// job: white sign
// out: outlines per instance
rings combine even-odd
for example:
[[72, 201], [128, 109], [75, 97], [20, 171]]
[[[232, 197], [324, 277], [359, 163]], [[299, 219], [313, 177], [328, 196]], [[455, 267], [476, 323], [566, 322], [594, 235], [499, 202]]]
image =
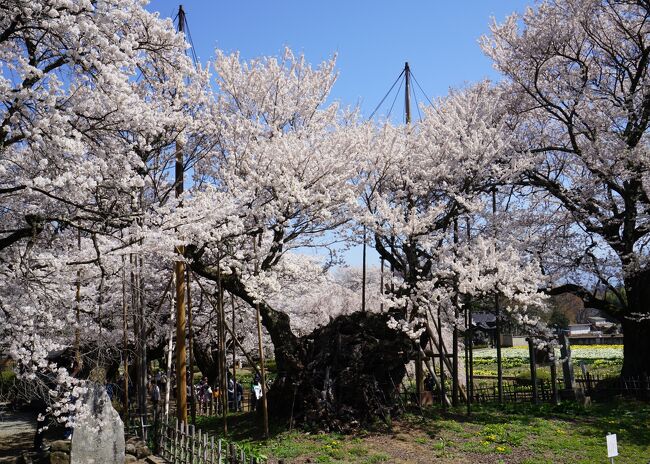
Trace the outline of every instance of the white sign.
[[616, 434], [608, 434], [606, 437], [608, 458], [609, 457], [614, 457], [618, 456], [617, 442], [617, 438]]

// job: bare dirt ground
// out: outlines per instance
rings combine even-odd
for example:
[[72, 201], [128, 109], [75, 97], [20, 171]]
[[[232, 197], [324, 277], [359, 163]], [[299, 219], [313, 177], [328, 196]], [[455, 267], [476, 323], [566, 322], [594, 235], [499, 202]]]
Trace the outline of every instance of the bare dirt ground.
[[33, 446], [35, 430], [35, 422], [31, 413], [23, 413], [5, 412], [0, 419], [0, 463], [11, 463], [25, 451], [31, 450]]

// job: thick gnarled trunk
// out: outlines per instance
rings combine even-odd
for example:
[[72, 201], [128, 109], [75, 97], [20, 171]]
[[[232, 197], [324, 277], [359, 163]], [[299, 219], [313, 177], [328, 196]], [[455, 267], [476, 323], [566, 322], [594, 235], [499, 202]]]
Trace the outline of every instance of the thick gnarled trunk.
[[405, 374], [405, 365], [413, 351], [413, 342], [403, 333], [389, 328], [387, 324], [389, 315], [358, 312], [350, 315], [340, 316], [307, 336], [298, 339], [298, 344], [303, 347], [303, 370], [283, 369], [283, 375], [278, 376], [269, 394], [269, 402], [272, 412], [283, 417], [288, 417], [310, 429], [332, 431], [347, 432], [361, 425], [372, 425], [376, 423], [390, 424], [391, 418], [400, 411], [398, 388]]
[[627, 279], [625, 283], [627, 302], [627, 309], [621, 321], [624, 335], [624, 360], [621, 376], [626, 377], [637, 377], [645, 375], [650, 376], [650, 270], [645, 270]]
[[[294, 423], [316, 430], [331, 430], [345, 432], [361, 425], [370, 425], [376, 422], [390, 423], [391, 418], [400, 410], [398, 388], [406, 371], [405, 365], [414, 352], [414, 343], [402, 332], [388, 328], [389, 314], [357, 313], [339, 317], [305, 337], [298, 338], [292, 332], [288, 315], [272, 308], [264, 302], [259, 302], [262, 321], [272, 340], [278, 373], [275, 381], [269, 392], [269, 409], [275, 417], [292, 418]], [[224, 290], [232, 293], [254, 307], [256, 303], [235, 274], [226, 274], [221, 279]], [[197, 273], [211, 280], [217, 280], [212, 270], [195, 263], [191, 266]]]

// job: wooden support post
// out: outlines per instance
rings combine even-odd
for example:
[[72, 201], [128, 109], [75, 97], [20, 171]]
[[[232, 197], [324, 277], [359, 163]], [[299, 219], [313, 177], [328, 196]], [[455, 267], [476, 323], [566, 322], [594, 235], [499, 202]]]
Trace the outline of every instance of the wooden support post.
[[557, 366], [555, 356], [553, 352], [550, 366], [551, 382], [552, 394], [552, 398], [553, 404], [557, 405], [559, 402], [558, 390], [557, 381]]
[[[503, 405], [503, 372], [502, 363], [501, 340], [501, 320], [498, 290], [495, 287], [494, 303], [496, 323], [495, 331], [496, 337], [497, 365], [498, 404]], [[496, 188], [492, 188], [492, 213], [493, 219], [495, 247], [496, 247], [496, 241], [497, 237], [496, 230]]]
[[[432, 377], [437, 388], [440, 390], [440, 380], [436, 374], [435, 369], [434, 363], [429, 361], [425, 356], [423, 351], [420, 346], [420, 354], [424, 360], [424, 364]], [[441, 400], [448, 406], [452, 405], [449, 399], [446, 395]], [[433, 342], [430, 340], [431, 344]], [[407, 374], [408, 376], [408, 371]]]
[[[467, 304], [468, 327], [469, 333], [469, 346], [468, 350], [469, 354], [469, 359], [466, 358], [466, 363], [469, 363], [469, 374], [467, 394], [468, 404], [470, 406], [473, 399], [474, 388], [473, 379], [474, 376], [473, 371], [473, 334], [474, 336], [473, 328], [471, 303], [468, 299]], [[466, 219], [466, 228], [467, 242], [469, 243], [471, 239], [471, 231], [469, 215]], [[471, 406], [468, 407], [468, 413], [471, 413]]]
[[228, 402], [227, 393], [227, 375], [225, 351], [225, 318], [223, 308], [223, 290], [221, 276], [220, 259], [217, 262], [217, 285], [218, 291], [217, 306], [219, 325], [219, 347], [220, 377], [221, 383], [220, 390], [222, 402], [222, 407], [223, 429], [225, 436], [228, 432], [227, 421]]
[[500, 311], [499, 298], [498, 294], [495, 294], [494, 299], [496, 322], [495, 332], [496, 340], [497, 368], [497, 378], [498, 398], [498, 402], [501, 406], [503, 403], [503, 369], [502, 364], [501, 329], [501, 318]]
[[[233, 374], [233, 380], [235, 388], [235, 394], [234, 392], [235, 400], [235, 410], [238, 411], [239, 410], [239, 406], [237, 384], [237, 377], [236, 373], [237, 369], [236, 362], [236, 344], [234, 340], [236, 332], [235, 306], [235, 296], [231, 292], [232, 325], [232, 340], [232, 352]], [[242, 402], [243, 400], [243, 394], [242, 396]]]
[[[231, 336], [235, 342], [246, 358], [249, 363], [255, 371], [261, 378], [261, 372], [257, 367], [252, 357], [245, 349], [240, 342], [236, 338], [234, 333], [226, 322], [225, 328]], [[218, 313], [218, 309], [201, 283], [195, 273], [195, 282], [198, 284], [203, 296], [207, 299], [208, 303], [212, 306], [213, 310]]]
[[[432, 352], [435, 345], [435, 350], [440, 350], [440, 345], [436, 334], [438, 329], [435, 318], [434, 319], [433, 314], [429, 308], [428, 312], [426, 329], [429, 336], [430, 341], [432, 348]], [[444, 343], [442, 347], [444, 355], [441, 357], [448, 371], [451, 372], [453, 368], [449, 359], [451, 356], [446, 350]], [[463, 400], [466, 400], [467, 396], [467, 392], [461, 388], [460, 390]], [[429, 323], [430, 321], [433, 325], [433, 330]], [[436, 356], [440, 357], [440, 354], [432, 356]]]
[[384, 286], [384, 257], [380, 258], [380, 294], [382, 299], [380, 303], [380, 312], [382, 312], [382, 314], [384, 309], [383, 298], [385, 293]]
[[127, 309], [128, 307], [126, 299], [126, 280], [125, 257], [122, 255], [122, 305], [123, 327], [123, 365], [124, 373], [123, 390], [124, 388], [123, 397], [124, 423], [128, 425], [129, 419], [129, 393], [128, 350], [128, 318]]
[[[164, 415], [167, 421], [169, 415], [170, 396], [172, 385], [171, 379], [173, 351], [174, 346], [173, 343], [173, 329], [170, 324], [168, 335], [167, 358], [167, 370], [166, 374], [167, 378], [165, 392], [165, 396]], [[173, 317], [175, 310], [175, 305], [174, 294], [171, 292], [170, 297], [171, 304], [170, 311], [170, 321], [173, 321]], [[175, 278], [175, 275], [172, 275], [172, 282]]]
[[468, 312], [468, 306], [467, 304], [464, 313], [465, 317], [464, 322], [465, 322], [464, 341], [464, 350], [465, 368], [466, 386], [467, 398], [466, 402], [467, 414], [469, 417], [471, 414], [471, 396], [469, 365], [469, 336], [470, 336]]
[[366, 250], [367, 246], [366, 239], [366, 227], [364, 224], [363, 231], [363, 238], [362, 261], [362, 294], [361, 311], [364, 312], [366, 311], [366, 265], [367, 267], [366, 258]]
[[[260, 359], [261, 384], [262, 390], [262, 402], [264, 426], [264, 434], [265, 438], [269, 438], [268, 409], [266, 385], [265, 364], [262, 335], [262, 329], [260, 307], [258, 302], [256, 305], [256, 315], [258, 338], [258, 347]], [[257, 254], [257, 244], [254, 236], [253, 241], [253, 249], [255, 256], [255, 274], [259, 273], [259, 266]]]
[[[423, 386], [424, 381], [423, 368], [423, 360], [422, 351], [421, 349], [416, 353], [415, 368], [416, 397], [416, 404], [420, 407], [422, 406]], [[419, 345], [420, 344], [419, 340], [415, 342]]]
[[[457, 324], [459, 316], [459, 309], [458, 288], [457, 281], [455, 285], [454, 304], [454, 317], [452, 337], [452, 373], [451, 371], [452, 379], [452, 405], [456, 407], [459, 403], [459, 369], [458, 362], [459, 364], [458, 355], [458, 329]], [[458, 223], [457, 219], [454, 219], [454, 229], [453, 240], [456, 245], [459, 241], [458, 232]]]
[[[82, 369], [82, 362], [80, 342], [80, 336], [81, 338], [80, 329], [81, 324], [80, 317], [81, 295], [81, 268], [77, 268], [76, 281], [75, 304], [76, 311], [75, 320], [75, 341], [74, 345], [75, 353], [75, 363], [72, 376], [75, 376]], [[78, 228], [77, 233], [77, 244], [78, 250], [81, 250], [81, 232]]]
[[186, 283], [187, 302], [188, 330], [189, 360], [189, 375], [190, 397], [191, 420], [194, 427], [196, 426], [196, 403], [194, 383], [194, 362], [193, 343], [194, 339], [193, 332], [193, 323], [191, 303], [191, 297], [190, 272], [187, 268], [185, 273]]
[[437, 317], [438, 333], [438, 351], [440, 355], [440, 396], [441, 406], [445, 409], [447, 405], [444, 400], [446, 397], [445, 374], [445, 362], [445, 349], [444, 345], [442, 328], [441, 315], [440, 307], [438, 307]]
[[532, 400], [536, 405], [539, 401], [538, 396], [538, 390], [536, 370], [536, 357], [534, 340], [532, 336], [527, 338], [528, 343], [529, 347], [529, 354], [530, 368], [532, 388]]
[[566, 332], [562, 331], [560, 334], [561, 352], [563, 375], [564, 389], [574, 391], [575, 389], [575, 380], [571, 350], [569, 339]]
[[[179, 255], [179, 259], [175, 262], [176, 285], [176, 384], [177, 391], [176, 400], [177, 417], [180, 422], [187, 423], [187, 397], [186, 340], [186, 322], [185, 305], [186, 301], [185, 292], [185, 264], [183, 260], [184, 247], [180, 246], [176, 251]], [[175, 163], [175, 196], [177, 200], [182, 196], [184, 189], [184, 163], [183, 146], [181, 142], [177, 140], [175, 154], [176, 158]], [[178, 29], [183, 34], [185, 26], [185, 13], [181, 4], [178, 11]]]
[[175, 263], [176, 283], [176, 390], [176, 407], [177, 417], [180, 422], [186, 423], [187, 419], [187, 392], [186, 339], [186, 314], [185, 281], [184, 276], [185, 266], [183, 262], [179, 261]]

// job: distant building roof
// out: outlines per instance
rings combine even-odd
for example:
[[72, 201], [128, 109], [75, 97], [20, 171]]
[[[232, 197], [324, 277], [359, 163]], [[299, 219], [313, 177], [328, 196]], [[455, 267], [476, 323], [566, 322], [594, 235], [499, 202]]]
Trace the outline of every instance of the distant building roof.
[[474, 326], [486, 330], [490, 330], [496, 328], [496, 317], [493, 313], [481, 312], [479, 313], [472, 313], [472, 321]]

